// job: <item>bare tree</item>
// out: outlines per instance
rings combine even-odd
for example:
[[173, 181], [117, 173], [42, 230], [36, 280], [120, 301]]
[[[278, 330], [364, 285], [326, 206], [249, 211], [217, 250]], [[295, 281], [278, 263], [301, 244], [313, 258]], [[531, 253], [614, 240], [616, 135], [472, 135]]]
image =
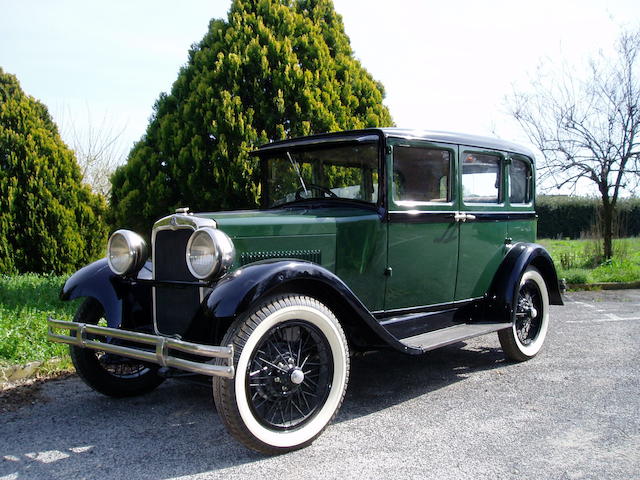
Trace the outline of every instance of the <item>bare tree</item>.
[[566, 64], [558, 69], [540, 68], [526, 92], [515, 91], [506, 99], [510, 114], [517, 120], [530, 140], [544, 154], [539, 166], [541, 180], [550, 179], [558, 188], [568, 187], [574, 190], [579, 182], [594, 182], [602, 201], [604, 256], [611, 259], [614, 214], [619, 196], [622, 192], [633, 193], [638, 185], [640, 150], [640, 58], [640, 31], [623, 31], [615, 44], [615, 55], [600, 54], [589, 61], [582, 79], [577, 69], [568, 68]]
[[63, 135], [74, 151], [82, 172], [83, 182], [91, 186], [93, 191], [109, 198], [111, 187], [110, 179], [111, 175], [119, 164], [123, 163], [127, 153], [122, 147], [120, 139], [126, 127], [116, 128], [105, 113], [100, 122], [96, 124], [88, 107], [87, 106], [86, 120], [82, 128], [77, 128], [77, 120], [68, 112], [61, 121]]

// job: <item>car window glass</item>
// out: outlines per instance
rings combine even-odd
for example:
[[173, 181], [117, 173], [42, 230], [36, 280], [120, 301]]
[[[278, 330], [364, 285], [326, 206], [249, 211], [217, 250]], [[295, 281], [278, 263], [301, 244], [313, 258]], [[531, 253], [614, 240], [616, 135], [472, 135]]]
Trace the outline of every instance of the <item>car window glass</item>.
[[376, 203], [378, 196], [378, 166], [379, 154], [377, 142], [354, 145], [327, 145], [320, 148], [316, 147], [306, 150], [299, 148], [291, 151], [277, 152], [266, 156], [267, 172], [267, 187], [269, 206], [275, 206], [295, 201], [315, 199], [345, 199]]
[[498, 203], [500, 199], [501, 176], [500, 175], [500, 158], [493, 155], [470, 153], [465, 153], [463, 158], [462, 173], [463, 202], [468, 203]]
[[514, 159], [510, 166], [510, 203], [529, 203], [531, 200], [531, 170], [529, 162], [517, 159]]
[[451, 198], [451, 155], [449, 151], [429, 148], [402, 146], [394, 146], [392, 194], [394, 202], [448, 202]]

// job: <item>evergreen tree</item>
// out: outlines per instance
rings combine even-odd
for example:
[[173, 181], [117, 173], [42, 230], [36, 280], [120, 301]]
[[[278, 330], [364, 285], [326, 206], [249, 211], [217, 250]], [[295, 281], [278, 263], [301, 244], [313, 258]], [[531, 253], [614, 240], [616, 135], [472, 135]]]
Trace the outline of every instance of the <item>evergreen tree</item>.
[[104, 219], [106, 204], [102, 197], [92, 194], [88, 186], [81, 184], [81, 173], [73, 153], [61, 140], [57, 128], [44, 105], [23, 92], [15, 76], [5, 73], [0, 67], [0, 273], [30, 272], [43, 273], [64, 273], [74, 270], [104, 252], [107, 229]]
[[132, 149], [127, 163], [113, 174], [111, 204], [114, 224], [146, 233], [154, 220], [180, 206], [188, 206], [195, 210], [215, 210], [256, 206], [260, 194], [255, 160], [247, 154], [261, 143], [314, 133], [392, 125], [391, 115], [383, 104], [383, 89], [355, 59], [340, 16], [334, 10], [331, 0], [234, 0], [226, 20], [212, 20], [204, 38], [190, 49], [188, 63], [181, 69], [169, 95], [162, 93], [156, 103], [146, 134]]

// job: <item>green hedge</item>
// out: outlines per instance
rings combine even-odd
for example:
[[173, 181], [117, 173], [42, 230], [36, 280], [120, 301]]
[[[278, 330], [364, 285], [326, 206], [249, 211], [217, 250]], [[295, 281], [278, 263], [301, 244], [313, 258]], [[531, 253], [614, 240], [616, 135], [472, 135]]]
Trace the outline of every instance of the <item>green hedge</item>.
[[82, 174], [74, 153], [61, 139], [58, 129], [44, 104], [24, 93], [16, 77], [0, 69], [0, 273], [7, 274], [30, 272], [64, 274], [72, 271], [103, 255], [108, 229], [105, 220], [107, 206], [104, 198], [91, 192], [90, 187], [82, 183]]
[[[596, 222], [598, 207], [600, 203], [599, 199], [586, 197], [560, 196], [537, 196], [536, 211], [538, 215], [538, 238], [579, 238], [589, 234], [593, 229]], [[640, 199], [625, 199], [619, 201], [618, 214], [618, 236], [640, 236]]]

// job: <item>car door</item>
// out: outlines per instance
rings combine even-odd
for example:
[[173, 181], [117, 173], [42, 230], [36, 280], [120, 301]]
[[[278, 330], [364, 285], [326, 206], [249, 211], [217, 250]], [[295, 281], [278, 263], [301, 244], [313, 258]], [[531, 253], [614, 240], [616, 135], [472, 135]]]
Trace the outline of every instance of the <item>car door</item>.
[[423, 141], [389, 138], [388, 143], [387, 165], [388, 217], [388, 274], [385, 298], [385, 311], [419, 308], [423, 306], [452, 302], [455, 291], [458, 256], [458, 228], [455, 218], [457, 200], [454, 193], [457, 180], [457, 146]]
[[505, 167], [507, 156], [503, 152], [471, 147], [460, 146], [459, 182], [461, 187], [459, 234], [460, 242], [455, 297], [456, 301], [482, 297], [487, 291], [497, 269], [506, 253], [508, 215], [505, 199], [506, 186]]

